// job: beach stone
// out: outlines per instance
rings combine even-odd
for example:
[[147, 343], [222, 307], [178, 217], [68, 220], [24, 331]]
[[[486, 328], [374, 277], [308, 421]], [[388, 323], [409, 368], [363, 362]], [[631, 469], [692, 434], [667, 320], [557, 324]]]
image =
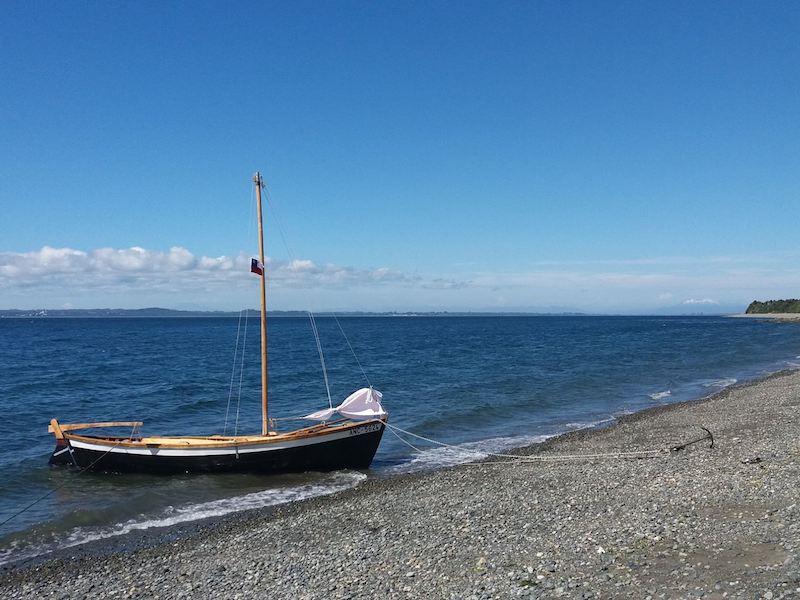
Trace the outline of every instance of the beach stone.
[[[614, 426], [596, 430], [579, 430], [512, 453], [531, 458], [615, 453], [635, 449], [665, 449], [654, 458], [636, 459], [615, 457], [565, 461], [505, 462], [378, 478], [338, 494], [145, 535], [128, 547], [121, 539], [92, 547], [92, 554], [78, 547], [40, 562], [14, 566], [0, 571], [0, 595], [11, 598], [52, 598], [85, 596], [186, 598], [191, 597], [424, 598], [676, 598], [705, 597], [786, 598], [800, 595], [800, 576], [795, 558], [800, 544], [800, 464], [800, 373], [779, 374], [753, 384], [732, 387], [706, 400], [654, 409], [620, 418]], [[673, 453], [668, 448], [699, 436], [698, 424], [714, 431], [715, 448], [699, 443]], [[760, 456], [758, 464], [741, 461]]]

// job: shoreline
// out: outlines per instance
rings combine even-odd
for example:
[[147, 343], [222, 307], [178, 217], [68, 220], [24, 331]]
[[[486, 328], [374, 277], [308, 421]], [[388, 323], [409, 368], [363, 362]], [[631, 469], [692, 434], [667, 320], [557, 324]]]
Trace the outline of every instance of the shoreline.
[[[380, 484], [398, 479], [411, 483], [416, 479], [433, 475], [441, 471], [463, 468], [465, 464], [476, 464], [497, 459], [489, 457], [452, 465], [428, 468], [417, 471], [373, 474], [363, 482], [350, 488], [299, 500], [256, 508], [252, 508], [165, 526], [133, 530], [123, 534], [92, 540], [17, 561], [0, 565], [0, 576], [55, 561], [83, 559], [90, 557], [101, 557], [119, 553], [129, 553], [205, 534], [209, 534], [218, 526], [223, 526], [230, 522], [251, 518], [268, 517], [281, 508], [298, 507], [315, 501], [322, 502], [342, 495], [367, 489], [373, 484]], [[523, 456], [557, 448], [560, 442], [582, 439], [607, 429], [611, 429], [625, 422], [632, 422], [687, 405], [712, 400], [735, 388], [745, 388], [767, 380], [800, 371], [800, 369], [784, 369], [755, 379], [739, 382], [701, 397], [645, 407], [630, 413], [620, 413], [587, 426], [554, 434], [539, 442], [511, 447], [501, 452], [505, 454], [516, 454]]]
[[[24, 586], [43, 579], [57, 583], [61, 588], [81, 583], [70, 574], [97, 569], [98, 565], [151, 564], [174, 554], [191, 553], [196, 546], [206, 547], [233, 539], [252, 537], [254, 531], [280, 529], [281, 525], [309, 520], [327, 523], [331, 516], [342, 517], [341, 507], [352, 504], [364, 507], [396, 494], [414, 500], [408, 493], [415, 488], [438, 488], [442, 480], [468, 480], [484, 485], [482, 474], [494, 478], [500, 475], [513, 478], [516, 470], [564, 473], [571, 477], [576, 472], [587, 474], [587, 466], [597, 466], [600, 470], [613, 466], [607, 461], [587, 461], [564, 463], [517, 464], [512, 461], [507, 465], [472, 463], [468, 466], [447, 467], [439, 470], [394, 475], [384, 478], [372, 478], [353, 488], [327, 495], [292, 503], [251, 510], [163, 528], [132, 533], [87, 543], [4, 566], [0, 572], [0, 588], [23, 595], [34, 590], [25, 591]], [[762, 388], [773, 386], [793, 388], [795, 395], [800, 388], [800, 372], [785, 370], [756, 380], [739, 383], [699, 399], [651, 407], [618, 418], [608, 425], [566, 432], [539, 443], [515, 449], [508, 453], [522, 456], [534, 454], [571, 453], [607, 452], [642, 447], [645, 442], [654, 443], [653, 433], [662, 421], [682, 421], [686, 415], [716, 403], [729, 401], [731, 397], [760, 395]], [[713, 454], [695, 446], [666, 459], [614, 461], [626, 469], [638, 464], [647, 467], [687, 456], [707, 458]], [[698, 437], [699, 428], [688, 424], [680, 437], [658, 438], [663, 448]], [[533, 579], [529, 585], [516, 586], [515, 590], [543, 592], [540, 582], [553, 579], [546, 573], [542, 579]], [[420, 580], [409, 582], [405, 572], [391, 593], [402, 593], [408, 583], [419, 584]], [[505, 495], [505, 490], [486, 485], [492, 488], [490, 496]], [[434, 518], [445, 517], [434, 509], [428, 516]], [[353, 541], [344, 536], [341, 543], [346, 546]], [[369, 527], [382, 528], [379, 519]], [[211, 551], [210, 558], [223, 556]]]
[[789, 322], [800, 321], [800, 313], [743, 313], [741, 314], [728, 315], [732, 318], [757, 319], [772, 319], [770, 320]]
[[[116, 553], [126, 553], [150, 548], [208, 532], [218, 525], [256, 515], [269, 515], [279, 508], [330, 498], [390, 479], [422, 477], [444, 470], [461, 468], [465, 463], [474, 464], [493, 459], [489, 457], [444, 465], [425, 467], [419, 470], [388, 472], [366, 471], [368, 478], [352, 487], [302, 499], [234, 511], [223, 514], [178, 522], [169, 525], [155, 526], [140, 529], [135, 528], [123, 533], [92, 539], [11, 562], [0, 564], [0, 578], [7, 573], [34, 567], [51, 561], [81, 559], [88, 557], [101, 557]], [[624, 420], [636, 419], [647, 414], [656, 413], [686, 404], [701, 402], [714, 398], [730, 389], [752, 385], [767, 379], [800, 370], [786, 367], [754, 378], [745, 379], [698, 397], [653, 404], [631, 412], [616, 412], [607, 417], [575, 429], [569, 428], [547, 435], [540, 441], [509, 447], [498, 451], [507, 454], [530, 453], [556, 445], [560, 440], [589, 435], [601, 430], [615, 427]]]

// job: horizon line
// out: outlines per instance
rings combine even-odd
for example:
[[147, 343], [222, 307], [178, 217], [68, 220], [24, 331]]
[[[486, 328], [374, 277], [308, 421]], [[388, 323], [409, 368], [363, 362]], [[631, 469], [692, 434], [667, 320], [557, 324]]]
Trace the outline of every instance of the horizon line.
[[[438, 315], [477, 316], [606, 316], [635, 317], [658, 316], [727, 316], [746, 314], [742, 311], [738, 312], [721, 311], [715, 312], [705, 312], [701, 311], [677, 313], [651, 312], [597, 312], [575, 311], [497, 310], [384, 310], [325, 310], [311, 311], [300, 309], [277, 309], [269, 312], [274, 316], [297, 316], [312, 313], [323, 317], [327, 314], [333, 316], [434, 316]], [[248, 308], [237, 310], [174, 309], [159, 307], [144, 307], [142, 308], [62, 308], [0, 309], [0, 318], [26, 318], [47, 317], [51, 318], [86, 317], [101, 318], [105, 317], [120, 318], [190, 317], [195, 316], [218, 317], [222, 318], [237, 315], [244, 312], [260, 312], [259, 308]], [[138, 314], [149, 311], [171, 314]], [[81, 313], [120, 313], [116, 314], [79, 314]]]

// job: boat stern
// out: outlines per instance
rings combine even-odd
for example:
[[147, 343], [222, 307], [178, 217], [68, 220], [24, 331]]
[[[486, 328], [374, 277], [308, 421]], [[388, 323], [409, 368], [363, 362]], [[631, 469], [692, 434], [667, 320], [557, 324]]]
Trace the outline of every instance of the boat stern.
[[71, 459], [69, 443], [65, 438], [63, 432], [57, 419], [52, 419], [48, 428], [48, 433], [52, 433], [54, 435], [56, 442], [55, 448], [48, 462], [52, 465], [65, 465], [71, 463]]
[[71, 464], [70, 448], [66, 440], [62, 439], [56, 441], [56, 446], [48, 461], [50, 465], [64, 465]]

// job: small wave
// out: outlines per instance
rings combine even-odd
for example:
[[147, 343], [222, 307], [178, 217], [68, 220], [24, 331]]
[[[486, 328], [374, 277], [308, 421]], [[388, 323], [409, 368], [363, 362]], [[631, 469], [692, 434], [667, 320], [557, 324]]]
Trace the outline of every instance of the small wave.
[[501, 453], [510, 449], [542, 442], [556, 434], [548, 435], [520, 436], [492, 438], [485, 440], [423, 450], [415, 455], [408, 462], [388, 468], [387, 473], [406, 473], [425, 470], [433, 470], [481, 460], [487, 458], [493, 453]]
[[623, 408], [619, 410], [618, 410], [613, 413], [614, 420], [616, 420], [616, 418], [624, 416], [633, 414], [637, 412], [635, 409], [629, 408]]
[[664, 390], [666, 391], [662, 391], [649, 394], [648, 395], [651, 399], [656, 400], [666, 398], [671, 396], [671, 390]]
[[735, 378], [721, 378], [723, 379], [714, 380], [703, 383], [703, 387], [714, 387], [723, 388], [732, 385], [736, 384], [738, 380]]
[[269, 489], [244, 495], [177, 507], [168, 507], [158, 516], [148, 518], [146, 515], [107, 527], [79, 527], [51, 542], [25, 547], [17, 540], [4, 548], [0, 548], [0, 565], [36, 557], [54, 550], [76, 546], [90, 542], [124, 535], [134, 531], [139, 531], [170, 526], [222, 515], [286, 503], [327, 495], [360, 485], [368, 476], [358, 472], [338, 472], [326, 477], [320, 482], [280, 489]]
[[[591, 428], [608, 423], [612, 422], [616, 420], [614, 417], [607, 417], [609, 418], [600, 419], [595, 421], [579, 422], [573, 422], [565, 424], [565, 427], [570, 430], [578, 430]], [[627, 413], [621, 412], [615, 414], [625, 414]]]

